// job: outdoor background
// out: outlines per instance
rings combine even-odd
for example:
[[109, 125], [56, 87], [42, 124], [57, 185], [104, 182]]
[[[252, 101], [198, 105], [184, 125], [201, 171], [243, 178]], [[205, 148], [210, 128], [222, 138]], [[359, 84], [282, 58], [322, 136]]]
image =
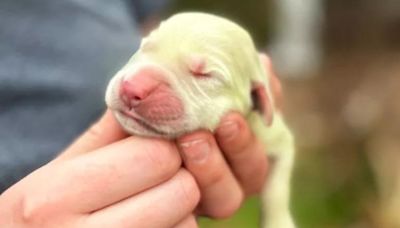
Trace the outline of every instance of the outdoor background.
[[[270, 54], [283, 85], [285, 98], [284, 111], [297, 140], [297, 159], [293, 177], [292, 198], [292, 210], [299, 227], [400, 227], [400, 74], [400, 1], [394, 0], [320, 0], [253, 0], [249, 1], [233, 0], [176, 0], [174, 5], [164, 13], [164, 17], [176, 12], [191, 10], [212, 12], [233, 19], [248, 29], [254, 38], [260, 50]], [[234, 218], [219, 222], [208, 220], [201, 220], [202, 227], [256, 227], [259, 217], [257, 199], [250, 199]]]

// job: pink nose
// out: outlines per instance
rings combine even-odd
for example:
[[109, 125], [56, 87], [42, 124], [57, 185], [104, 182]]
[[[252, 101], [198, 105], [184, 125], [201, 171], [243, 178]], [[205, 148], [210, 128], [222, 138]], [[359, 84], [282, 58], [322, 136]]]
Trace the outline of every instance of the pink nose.
[[136, 85], [129, 81], [125, 80], [122, 83], [122, 94], [128, 98], [128, 99], [135, 100], [142, 100], [146, 98], [150, 92], [150, 90], [153, 88], [144, 87], [140, 85]]
[[167, 71], [160, 67], [151, 65], [138, 65], [134, 70], [125, 74], [120, 84], [119, 98], [123, 103], [123, 108], [135, 117], [137, 116], [144, 119], [149, 123], [158, 124], [164, 124], [176, 122], [184, 115], [183, 104], [168, 82], [168, 71]]
[[142, 102], [146, 100], [156, 89], [161, 82], [151, 75], [148, 74], [147, 70], [143, 70], [138, 72], [134, 77], [129, 77], [123, 80], [121, 84], [121, 96], [123, 100], [128, 106], [133, 107], [137, 106]]

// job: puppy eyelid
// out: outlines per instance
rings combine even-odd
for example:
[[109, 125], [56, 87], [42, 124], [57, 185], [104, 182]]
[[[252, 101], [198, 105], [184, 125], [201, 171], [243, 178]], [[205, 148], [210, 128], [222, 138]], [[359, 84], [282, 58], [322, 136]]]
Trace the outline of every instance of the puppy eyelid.
[[196, 77], [205, 77], [210, 76], [206, 69], [206, 65], [207, 65], [205, 57], [198, 55], [194, 54], [190, 56], [189, 55], [188, 67], [191, 74]]
[[211, 73], [204, 71], [194, 71], [191, 69], [189, 70], [192, 75], [197, 78], [203, 78], [207, 77], [207, 78], [212, 76]]

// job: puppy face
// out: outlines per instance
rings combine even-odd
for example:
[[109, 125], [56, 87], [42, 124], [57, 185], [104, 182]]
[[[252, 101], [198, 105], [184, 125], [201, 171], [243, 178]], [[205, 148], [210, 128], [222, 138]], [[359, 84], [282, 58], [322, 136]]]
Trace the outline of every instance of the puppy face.
[[254, 70], [254, 64], [248, 63], [258, 59], [253, 44], [247, 33], [234, 23], [215, 16], [197, 13], [186, 14], [179, 14], [162, 23], [160, 27], [143, 40], [139, 49], [127, 64], [112, 78], [107, 89], [106, 102], [126, 131], [133, 134], [147, 136], [173, 138], [185, 133], [201, 128], [214, 130], [222, 116], [229, 110], [235, 110], [245, 114], [251, 107], [251, 78], [248, 74], [253, 74], [250, 69]]

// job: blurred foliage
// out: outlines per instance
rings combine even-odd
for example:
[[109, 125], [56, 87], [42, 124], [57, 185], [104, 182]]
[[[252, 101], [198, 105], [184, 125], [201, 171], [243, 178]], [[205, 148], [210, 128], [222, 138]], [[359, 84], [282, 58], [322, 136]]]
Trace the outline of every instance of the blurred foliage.
[[[335, 158], [336, 152], [329, 148], [320, 147], [313, 151], [300, 151], [308, 154], [305, 156], [298, 156], [294, 173], [293, 180], [292, 197], [293, 211], [299, 227], [348, 227], [358, 223], [357, 218], [366, 213], [363, 203], [371, 198], [374, 187], [371, 174], [368, 165], [365, 154], [361, 153], [357, 156], [343, 161], [341, 159]], [[339, 164], [346, 161], [347, 165]]]
[[265, 0], [251, 0], [246, 2], [239, 0], [204, 0], [200, 1], [196, 0], [175, 0], [173, 5], [168, 13], [169, 14], [178, 12], [193, 11], [208, 12], [229, 18], [246, 28], [254, 38], [256, 45], [260, 47], [265, 45], [268, 40], [272, 23], [269, 16], [271, 13], [269, 1]]

